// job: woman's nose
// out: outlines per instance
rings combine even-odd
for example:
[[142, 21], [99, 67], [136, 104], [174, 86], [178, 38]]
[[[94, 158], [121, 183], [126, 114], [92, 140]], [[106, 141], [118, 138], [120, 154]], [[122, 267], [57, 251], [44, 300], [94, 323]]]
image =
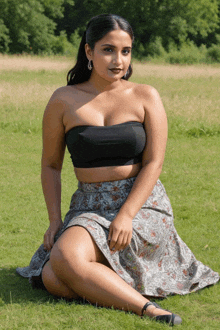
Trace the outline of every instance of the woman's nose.
[[113, 59], [113, 63], [118, 65], [121, 64], [122, 60], [121, 58], [121, 54], [120, 53], [116, 53]]

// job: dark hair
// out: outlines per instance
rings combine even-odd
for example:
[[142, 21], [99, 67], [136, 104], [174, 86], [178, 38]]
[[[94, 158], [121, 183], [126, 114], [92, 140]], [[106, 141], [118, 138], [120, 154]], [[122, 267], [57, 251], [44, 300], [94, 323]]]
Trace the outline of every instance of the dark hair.
[[[113, 30], [120, 29], [128, 33], [133, 41], [134, 38], [133, 31], [129, 23], [123, 18], [117, 15], [109, 14], [102, 14], [92, 18], [87, 25], [86, 30], [83, 35], [79, 48], [77, 57], [77, 61], [74, 67], [68, 72], [67, 77], [67, 85], [72, 85], [88, 81], [91, 75], [91, 71], [88, 68], [88, 60], [86, 56], [85, 49], [85, 44], [88, 43], [91, 49], [94, 49], [95, 43], [101, 39], [109, 32]], [[131, 63], [126, 73], [122, 78], [123, 79], [128, 80], [132, 73]]]

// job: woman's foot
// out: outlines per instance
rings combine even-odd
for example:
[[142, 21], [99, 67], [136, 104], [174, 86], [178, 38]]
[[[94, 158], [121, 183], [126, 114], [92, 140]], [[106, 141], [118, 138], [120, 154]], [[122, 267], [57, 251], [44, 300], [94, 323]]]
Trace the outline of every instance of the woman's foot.
[[145, 315], [149, 317], [157, 319], [155, 320], [157, 321], [167, 323], [170, 325], [177, 325], [181, 323], [182, 321], [182, 319], [177, 315], [163, 309], [159, 307], [159, 305], [149, 302], [145, 304], [142, 310], [142, 315]]

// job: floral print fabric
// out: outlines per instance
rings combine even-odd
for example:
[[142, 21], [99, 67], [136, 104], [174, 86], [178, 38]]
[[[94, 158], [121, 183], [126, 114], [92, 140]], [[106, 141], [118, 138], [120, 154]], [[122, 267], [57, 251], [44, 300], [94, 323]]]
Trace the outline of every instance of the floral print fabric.
[[[200, 289], [219, 281], [219, 274], [215, 272], [197, 260], [191, 251], [181, 239], [177, 233], [173, 223], [173, 215], [171, 205], [162, 183], [158, 180], [151, 194], [133, 220], [133, 231], [131, 244], [122, 251], [112, 253], [107, 243], [108, 231], [111, 221], [113, 221], [121, 207], [125, 201], [133, 185], [135, 178], [126, 179], [126, 180], [98, 183], [83, 183], [79, 182], [77, 191], [73, 195], [71, 201], [70, 208], [65, 218], [63, 228], [56, 236], [55, 241], [69, 227], [78, 225], [84, 227], [89, 232], [115, 272], [124, 280], [143, 295], [158, 297], [164, 297], [171, 294], [179, 294], [183, 295]], [[31, 279], [40, 275], [43, 267], [45, 263], [49, 258], [50, 253], [44, 250], [42, 244], [32, 258], [30, 266], [16, 269], [21, 276]]]

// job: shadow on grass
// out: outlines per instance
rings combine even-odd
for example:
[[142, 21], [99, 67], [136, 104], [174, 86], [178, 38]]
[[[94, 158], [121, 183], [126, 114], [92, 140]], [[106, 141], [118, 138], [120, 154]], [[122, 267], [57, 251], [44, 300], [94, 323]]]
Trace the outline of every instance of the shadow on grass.
[[21, 304], [25, 303], [30, 302], [38, 304], [47, 302], [56, 303], [64, 302], [68, 304], [78, 304], [93, 305], [84, 299], [79, 298], [78, 300], [66, 300], [52, 295], [45, 290], [41, 289], [33, 288], [29, 282], [27, 278], [22, 277], [16, 273], [16, 268], [1, 268], [0, 271], [0, 306], [11, 304], [17, 304], [15, 303]]
[[[30, 284], [28, 279], [22, 277], [16, 273], [16, 268], [1, 268], [0, 271], [0, 306], [12, 304], [21, 304], [29, 302], [36, 303], [36, 304], [48, 302], [54, 304], [62, 302], [67, 304], [86, 305], [94, 305], [82, 298], [77, 299], [79, 300], [66, 300], [63, 298], [56, 297], [47, 292], [46, 290], [34, 288]], [[98, 305], [94, 304], [95, 308]]]
[[39, 302], [52, 302], [59, 301], [61, 300], [49, 294], [47, 291], [39, 289], [34, 289], [29, 283], [28, 279], [20, 276], [16, 273], [16, 268], [1, 268], [0, 273], [0, 279], [1, 287], [0, 291], [1, 305], [8, 304], [22, 303], [31, 302], [35, 302], [39, 304]]

